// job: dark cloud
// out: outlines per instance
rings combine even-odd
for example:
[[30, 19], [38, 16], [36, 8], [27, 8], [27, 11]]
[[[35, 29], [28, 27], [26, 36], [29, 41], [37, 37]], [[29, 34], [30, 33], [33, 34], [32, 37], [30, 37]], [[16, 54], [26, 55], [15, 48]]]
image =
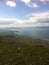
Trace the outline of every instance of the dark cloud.
[[44, 19], [40, 19], [36, 22], [41, 23], [49, 23], [49, 18], [42, 18]]
[[7, 25], [12, 24], [14, 23], [10, 21], [6, 22], [2, 21], [1, 23], [0, 21], [0, 25]]

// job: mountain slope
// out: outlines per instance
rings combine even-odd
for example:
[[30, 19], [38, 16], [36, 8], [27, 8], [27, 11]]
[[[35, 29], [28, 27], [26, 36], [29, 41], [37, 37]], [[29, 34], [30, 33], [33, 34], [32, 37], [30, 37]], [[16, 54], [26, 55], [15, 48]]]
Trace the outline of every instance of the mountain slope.
[[[0, 36], [0, 65], [49, 65], [49, 41], [42, 40], [36, 39], [28, 38], [21, 36], [17, 35], [15, 36]], [[47, 47], [48, 47], [48, 48], [47, 49]]]

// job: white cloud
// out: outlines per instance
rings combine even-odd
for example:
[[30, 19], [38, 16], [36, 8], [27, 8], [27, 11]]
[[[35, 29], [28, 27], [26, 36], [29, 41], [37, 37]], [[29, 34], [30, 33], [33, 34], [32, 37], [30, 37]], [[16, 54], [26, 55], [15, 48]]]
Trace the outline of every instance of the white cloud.
[[[49, 26], [49, 11], [45, 12], [43, 12], [39, 13], [41, 12], [36, 13], [32, 13], [27, 16], [28, 17], [29, 17], [28, 21], [29, 21], [31, 25], [36, 26]], [[28, 22], [27, 21], [27, 23], [28, 23]]]
[[13, 1], [6, 1], [6, 5], [7, 5], [11, 7], [15, 7], [16, 5], [17, 4]]
[[39, 0], [42, 2], [49, 2], [49, 0]]
[[20, 0], [26, 4], [30, 3], [32, 1], [30, 0]]
[[30, 26], [49, 26], [49, 11], [45, 12], [42, 12], [32, 13], [28, 15], [28, 19], [24, 20], [16, 19], [0, 19], [0, 27], [4, 28], [5, 26], [5, 28], [10, 27], [17, 27]]
[[34, 18], [35, 17], [39, 19], [42, 18], [49, 18], [49, 11], [45, 12], [42, 12], [32, 13], [29, 15], [27, 15]]
[[25, 5], [29, 6], [27, 7], [35, 8], [39, 7], [38, 3], [40, 2], [45, 3], [49, 2], [49, 0], [1, 0], [0, 2], [4, 2], [5, 3], [6, 1], [6, 5], [7, 5], [11, 7], [15, 7], [17, 4], [17, 2], [21, 2], [20, 1], [24, 3], [25, 3]]
[[32, 8], [37, 8], [39, 6], [35, 3], [32, 3], [31, 0], [20, 0], [23, 2], [28, 6]]
[[35, 8], [40, 7], [35, 3], [31, 3], [31, 6]]
[[22, 0], [20, 1], [26, 3], [24, 4], [30, 7], [32, 6], [30, 4], [31, 0]]

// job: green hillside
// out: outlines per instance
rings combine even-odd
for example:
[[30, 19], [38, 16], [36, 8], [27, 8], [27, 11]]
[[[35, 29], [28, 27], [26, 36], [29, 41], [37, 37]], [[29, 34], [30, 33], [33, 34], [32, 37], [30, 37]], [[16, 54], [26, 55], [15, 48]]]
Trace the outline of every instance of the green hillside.
[[19, 35], [15, 36], [0, 36], [0, 65], [49, 65], [49, 41], [47, 40], [36, 39], [28, 38], [21, 36], [17, 36]]

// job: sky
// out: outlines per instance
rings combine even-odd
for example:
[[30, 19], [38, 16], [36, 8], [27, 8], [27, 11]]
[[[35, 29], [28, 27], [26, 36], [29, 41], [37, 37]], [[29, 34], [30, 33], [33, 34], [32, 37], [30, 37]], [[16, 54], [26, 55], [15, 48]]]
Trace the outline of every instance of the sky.
[[49, 26], [49, 0], [0, 0], [0, 26], [1, 28], [6, 27], [16, 27], [19, 26], [17, 27], [22, 26]]

